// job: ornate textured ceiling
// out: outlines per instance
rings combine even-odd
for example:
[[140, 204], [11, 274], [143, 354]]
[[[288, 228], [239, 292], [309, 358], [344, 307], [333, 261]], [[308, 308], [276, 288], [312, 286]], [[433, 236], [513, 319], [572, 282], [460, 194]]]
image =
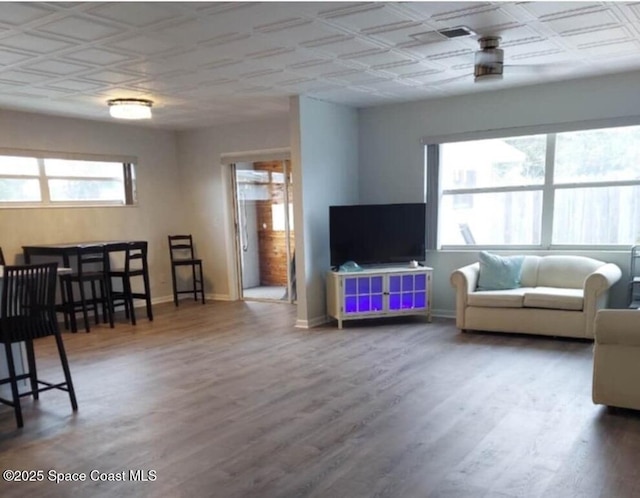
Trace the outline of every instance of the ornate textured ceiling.
[[[640, 69], [640, 2], [450, 2], [344, 3], [340, 2], [232, 3], [71, 3], [0, 3], [0, 107], [109, 121], [106, 100], [124, 97], [149, 98], [155, 102], [152, 126], [179, 129], [281, 116], [288, 114], [288, 96], [302, 94], [328, 101], [360, 107], [485, 91], [556, 80]], [[487, 84], [474, 84], [472, 74], [478, 36], [447, 39], [437, 31], [463, 25], [480, 35], [500, 35], [505, 55], [504, 80]]]

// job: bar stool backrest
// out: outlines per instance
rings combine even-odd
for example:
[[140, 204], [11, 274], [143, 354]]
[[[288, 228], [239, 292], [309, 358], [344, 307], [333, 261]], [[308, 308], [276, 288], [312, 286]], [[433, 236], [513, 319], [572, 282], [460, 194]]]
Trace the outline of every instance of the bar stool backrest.
[[86, 273], [91, 273], [102, 272], [105, 270], [107, 253], [104, 245], [92, 245], [90, 246], [80, 246], [77, 250], [77, 259], [78, 267], [77, 272], [79, 276], [81, 276]]
[[191, 260], [195, 259], [195, 253], [194, 251], [192, 235], [173, 235], [168, 237], [170, 251], [171, 261]]
[[124, 271], [127, 273], [138, 270], [145, 271], [147, 263], [147, 257], [148, 243], [145, 241], [136, 241], [128, 244], [125, 253], [125, 260]]
[[2, 282], [2, 296], [0, 302], [0, 339], [2, 343], [6, 344], [44, 337], [56, 334], [58, 327], [55, 306], [55, 297], [57, 270], [57, 262], [33, 265], [9, 266], [4, 266], [4, 276]]

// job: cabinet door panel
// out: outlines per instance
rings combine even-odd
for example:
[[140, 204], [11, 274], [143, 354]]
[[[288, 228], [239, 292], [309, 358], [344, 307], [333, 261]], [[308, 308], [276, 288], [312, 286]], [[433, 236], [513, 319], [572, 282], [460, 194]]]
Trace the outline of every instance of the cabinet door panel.
[[358, 280], [358, 294], [368, 294], [370, 291], [370, 277], [360, 277], [356, 280]]
[[414, 288], [414, 275], [404, 275], [402, 278], [402, 290], [405, 292], [412, 291]]
[[383, 277], [381, 276], [375, 276], [371, 278], [371, 293], [374, 294], [382, 294], [383, 292]]
[[346, 296], [344, 300], [344, 313], [347, 314], [352, 313], [356, 313], [358, 309], [357, 296]]
[[358, 297], [358, 312], [367, 312], [371, 311], [371, 299], [369, 295], [362, 295]]
[[389, 291], [392, 292], [400, 292], [401, 290], [401, 277], [399, 276], [398, 276], [393, 275], [389, 276]]
[[344, 291], [345, 295], [356, 295], [357, 293], [357, 282], [358, 282], [356, 278], [345, 278], [344, 281]]
[[383, 309], [383, 295], [381, 294], [375, 294], [371, 296], [371, 307], [372, 311], [382, 311]]
[[416, 275], [414, 287], [416, 291], [417, 290], [425, 291], [427, 287], [426, 286], [426, 275], [424, 274], [423, 274]]
[[405, 292], [401, 294], [402, 309], [411, 309], [415, 306], [413, 304], [414, 298], [413, 300], [414, 296], [412, 292]]
[[389, 295], [389, 310], [396, 311], [401, 309], [401, 295], [398, 293], [393, 293]]

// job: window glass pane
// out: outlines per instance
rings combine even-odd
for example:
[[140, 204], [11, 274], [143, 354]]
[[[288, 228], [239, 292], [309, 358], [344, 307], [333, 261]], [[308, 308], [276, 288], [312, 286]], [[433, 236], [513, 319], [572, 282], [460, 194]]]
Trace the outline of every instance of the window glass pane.
[[[286, 226], [285, 221], [285, 204], [271, 204], [272, 214], [272, 230], [277, 231], [284, 231]], [[294, 230], [293, 221], [293, 204], [289, 202], [288, 206], [289, 226], [290, 230]]]
[[556, 152], [554, 176], [555, 182], [566, 182], [607, 181], [640, 179], [640, 127], [623, 127], [609, 129], [582, 131], [566, 133], [558, 133], [556, 141]]
[[583, 244], [587, 245], [610, 244], [633, 244], [640, 236], [640, 186], [626, 186], [624, 187], [613, 187], [557, 189], [555, 194], [554, 211], [553, 244]]
[[546, 138], [544, 134], [534, 136], [497, 139], [453, 143], [440, 145], [440, 167], [443, 189], [448, 190], [460, 188], [479, 188], [509, 186], [538, 185], [544, 183], [544, 169], [546, 150]]
[[90, 161], [55, 159], [44, 159], [45, 169], [46, 176], [56, 176], [98, 178], [114, 178], [123, 179], [123, 167], [122, 163], [101, 162]]
[[0, 202], [37, 202], [41, 201], [40, 187], [38, 179], [18, 179], [0, 178]]
[[263, 185], [247, 184], [243, 183], [237, 185], [238, 195], [239, 200], [247, 201], [270, 200], [270, 195], [268, 185]]
[[542, 191], [523, 192], [492, 193], [472, 194], [443, 194], [441, 206], [440, 240], [442, 245], [527, 245], [540, 244], [541, 231]]
[[76, 180], [52, 179], [48, 181], [51, 201], [119, 201], [124, 203], [124, 190], [121, 182], [117, 181], [91, 180]]
[[39, 174], [38, 160], [36, 158], [15, 156], [0, 156], [0, 175], [29, 175], [38, 176]]
[[238, 183], [270, 183], [269, 175], [269, 171], [260, 171], [252, 170], [236, 169], [236, 178]]

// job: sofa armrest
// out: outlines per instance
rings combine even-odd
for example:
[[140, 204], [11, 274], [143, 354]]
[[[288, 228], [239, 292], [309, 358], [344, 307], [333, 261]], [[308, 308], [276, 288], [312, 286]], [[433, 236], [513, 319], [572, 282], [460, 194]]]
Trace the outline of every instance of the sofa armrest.
[[479, 273], [479, 263], [477, 262], [453, 271], [450, 277], [451, 285], [456, 289], [456, 326], [461, 329], [464, 329], [464, 315], [467, 304], [467, 295], [476, 290]]
[[588, 276], [585, 280], [584, 287], [584, 310], [586, 322], [586, 337], [594, 338], [595, 317], [598, 310], [605, 308], [607, 304], [609, 290], [621, 277], [621, 271], [619, 267], [612, 263], [607, 263], [599, 268]]
[[595, 320], [595, 338], [597, 344], [603, 344], [633, 346], [640, 347], [640, 310], [634, 310], [608, 309], [598, 311]]
[[612, 263], [607, 263], [599, 268], [588, 276], [585, 281], [585, 292], [594, 292], [596, 296], [603, 294], [621, 278], [621, 271], [619, 267]]

